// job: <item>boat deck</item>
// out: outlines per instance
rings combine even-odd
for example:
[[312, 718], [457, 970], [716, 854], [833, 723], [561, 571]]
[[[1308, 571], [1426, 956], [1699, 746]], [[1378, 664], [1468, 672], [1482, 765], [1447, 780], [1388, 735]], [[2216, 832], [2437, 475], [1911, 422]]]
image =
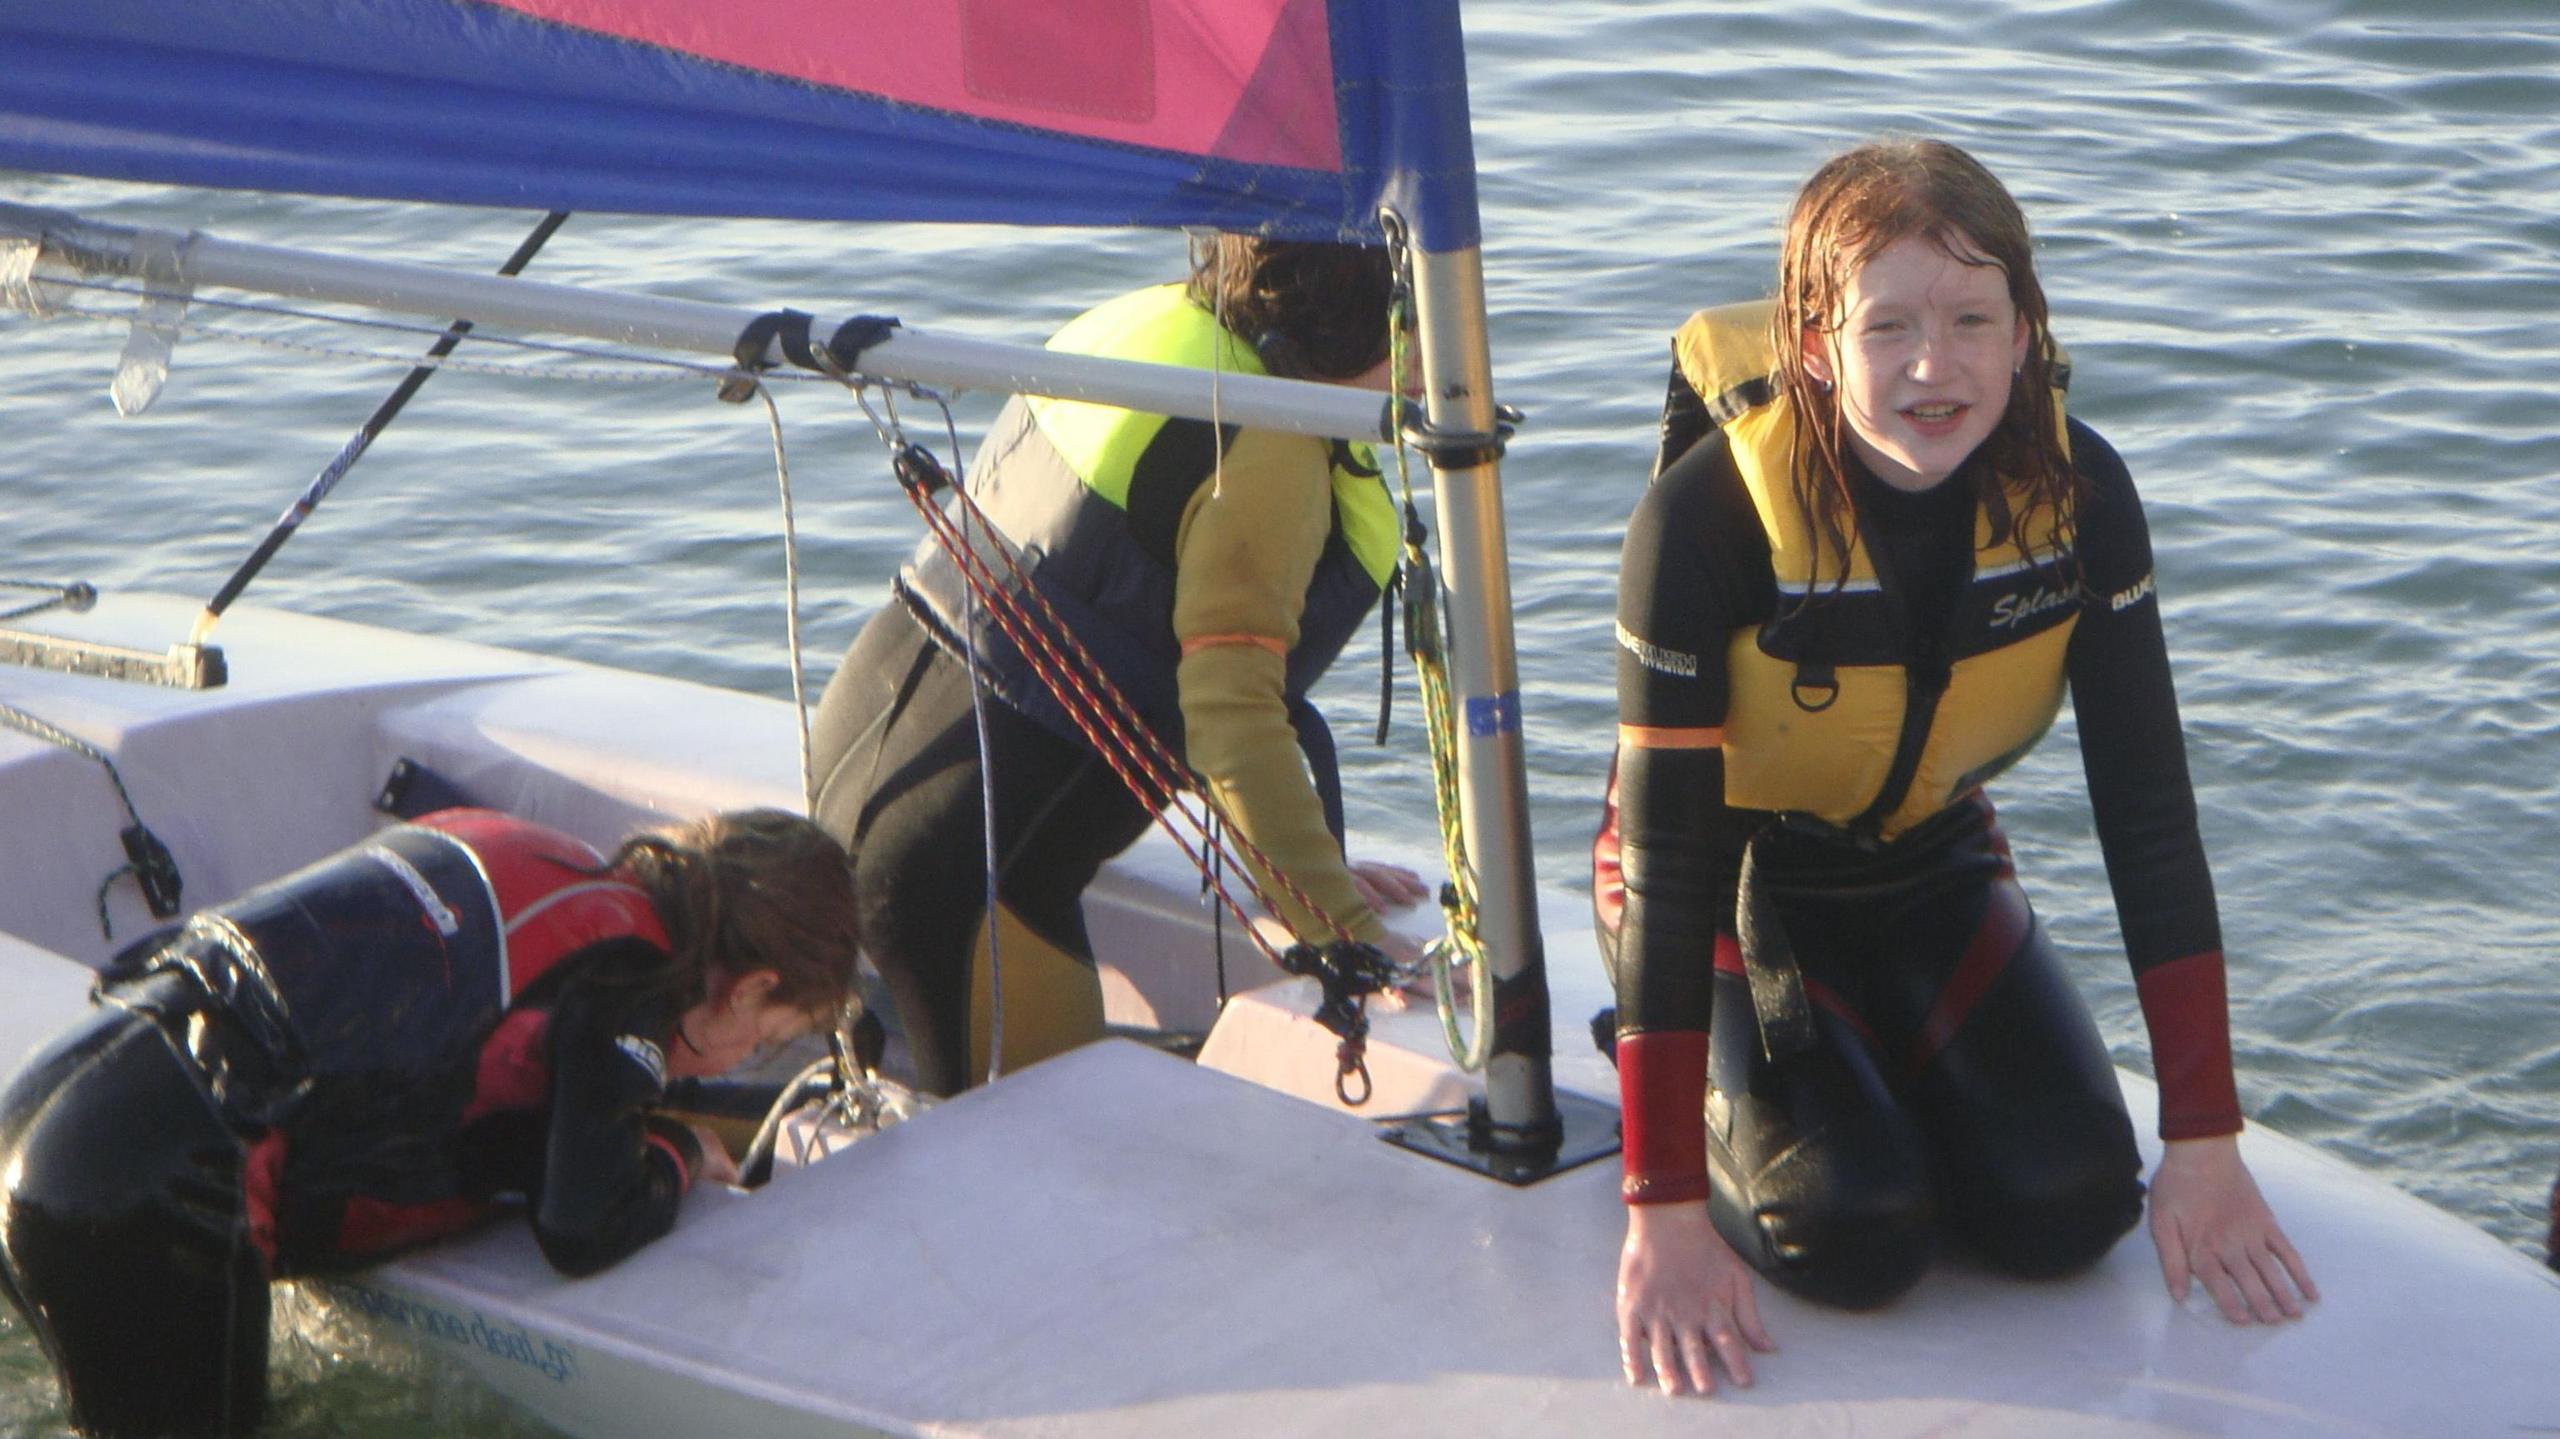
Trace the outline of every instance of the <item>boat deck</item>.
[[638, 1405], [611, 1434], [696, 1434], [678, 1392], [652, 1393], [673, 1368], [720, 1375], [723, 1388], [776, 1406], [736, 1432], [1042, 1436], [1439, 1434], [1832, 1436], [2429, 1435], [2545, 1432], [2560, 1416], [2560, 1375], [2531, 1357], [2551, 1351], [2560, 1284], [2487, 1236], [2276, 1135], [2252, 1135], [2250, 1159], [2321, 1278], [2326, 1298], [2304, 1322], [2234, 1330], [2198, 1291], [2184, 1307], [2167, 1300], [2147, 1236], [2130, 1237], [2092, 1274], [2033, 1286], [1942, 1263], [1908, 1299], [1877, 1315], [1843, 1315], [1762, 1293], [1781, 1352], [1759, 1363], [1760, 1386], [1701, 1404], [1630, 1390], [1620, 1380], [1609, 1318], [1621, 1221], [1614, 1164], [1594, 1164], [1526, 1189], [1497, 1184], [1380, 1142], [1369, 1125], [1134, 1045], [1113, 1042], [1073, 1053], [956, 1100], [750, 1196], [706, 1195], [643, 1261], [583, 1282], [551, 1276], [517, 1225], [400, 1266], [393, 1283], [473, 1326], [519, 1329], [574, 1355], [574, 1371], [554, 1381], [520, 1365], [519, 1399], [585, 1410], [569, 1389], [603, 1385]]
[[[2342, 1163], [2261, 1129], [2245, 1137], [2250, 1163], [2325, 1294], [2308, 1319], [2272, 1329], [2227, 1327], [2202, 1294], [2173, 1306], [2142, 1231], [2079, 1279], [2024, 1286], [1946, 1262], [1886, 1312], [1842, 1316], [1761, 1291], [1781, 1352], [1760, 1362], [1761, 1387], [1696, 1404], [1628, 1390], [1619, 1379], [1610, 1310], [1622, 1219], [1608, 1161], [1516, 1189], [1379, 1141], [1373, 1126], [1330, 1105], [1332, 1039], [1304, 1020], [1309, 991], [1293, 981], [1238, 996], [1195, 1065], [1131, 1044], [1102, 1043], [1018, 1073], [747, 1194], [698, 1191], [674, 1234], [606, 1274], [571, 1282], [548, 1270], [521, 1224], [504, 1224], [331, 1290], [385, 1333], [458, 1360], [563, 1431], [589, 1436], [775, 1435], [1527, 1434], [2505, 1436], [2560, 1431], [2560, 1279], [2479, 1231]], [[774, 701], [429, 638], [246, 610], [225, 623], [232, 686], [196, 695], [48, 674], [0, 671], [0, 695], [113, 752], [143, 816], [172, 846], [198, 907], [362, 837], [383, 822], [367, 803], [393, 759], [415, 757], [484, 799], [604, 842], [650, 816], [793, 799], [790, 710]], [[1, 731], [0, 1063], [12, 1062], [82, 1004], [90, 965], [108, 953], [93, 902], [125, 818], [93, 761]], [[1087, 896], [1117, 1019], [1206, 1027], [1216, 984], [1197, 887], [1168, 845], [1142, 845]], [[1544, 909], [1560, 1084], [1605, 1099], [1613, 1079], [1582, 1031], [1604, 994], [1580, 898], [1557, 892]], [[1443, 1107], [1465, 1096], [1427, 1008], [1375, 1016], [1373, 1114]], [[194, 613], [181, 601], [118, 600], [68, 623], [126, 644], [166, 643]], [[118, 943], [147, 926], [129, 882], [110, 890]], [[2125, 1077], [2133, 1113], [2153, 1112], [2148, 1083]]]

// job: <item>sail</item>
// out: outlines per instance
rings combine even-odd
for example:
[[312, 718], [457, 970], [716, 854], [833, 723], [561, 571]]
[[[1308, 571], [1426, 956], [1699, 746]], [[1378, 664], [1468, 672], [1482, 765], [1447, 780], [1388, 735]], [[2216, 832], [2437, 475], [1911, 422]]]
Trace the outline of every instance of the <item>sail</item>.
[[1231, 228], [1309, 239], [1375, 239], [1379, 205], [1392, 205], [1430, 252], [1473, 247], [1477, 213], [1456, 0], [488, 0], [75, 0], [0, 0], [0, 167], [157, 182], [540, 209], [791, 218]]

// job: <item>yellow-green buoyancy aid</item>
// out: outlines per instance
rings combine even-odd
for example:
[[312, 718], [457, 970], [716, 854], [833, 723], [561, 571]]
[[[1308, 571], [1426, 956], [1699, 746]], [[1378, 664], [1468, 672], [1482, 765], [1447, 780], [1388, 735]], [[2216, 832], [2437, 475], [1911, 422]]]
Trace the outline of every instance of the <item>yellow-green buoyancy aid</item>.
[[[1164, 285], [1134, 292], [1082, 314], [1050, 338], [1049, 349], [1260, 376], [1268, 371], [1254, 350], [1189, 299], [1182, 285]], [[1138, 461], [1168, 418], [1089, 402], [1034, 396], [1027, 403], [1041, 431], [1083, 483], [1124, 512], [1131, 507], [1130, 489]], [[1373, 453], [1368, 445], [1350, 445], [1350, 464], [1337, 464], [1331, 472], [1335, 511], [1346, 545], [1373, 581], [1382, 587], [1393, 572], [1400, 548], [1400, 530], [1392, 501], [1380, 483]]]
[[[1178, 745], [1183, 731], [1175, 675], [1181, 652], [1171, 629], [1176, 533], [1190, 498], [1213, 477], [1226, 437], [1213, 439], [1206, 424], [1186, 427], [1189, 464], [1140, 466], [1169, 423], [1168, 417], [1089, 402], [1029, 396], [1015, 402], [993, 423], [966, 480], [969, 493], [1018, 555], [1076, 637], [1164, 738]], [[1286, 698], [1296, 712], [1313, 684], [1349, 641], [1393, 574], [1400, 547], [1396, 509], [1365, 446], [1342, 446], [1331, 471], [1334, 529], [1304, 598], [1299, 639], [1286, 660]], [[1077, 317], [1050, 339], [1054, 350], [1255, 375], [1267, 372], [1249, 345], [1223, 329], [1176, 284], [1131, 292]], [[959, 649], [969, 600], [957, 567], [928, 537], [899, 576], [899, 590], [948, 646]], [[1008, 638], [982, 633], [978, 646], [981, 669], [997, 692], [1016, 708], [1071, 738], [1077, 731]]]
[[[1998, 539], [1990, 506], [1976, 508], [1974, 571], [1954, 610], [1942, 652], [1948, 678], [1934, 702], [1914, 684], [1899, 596], [1881, 582], [1872, 557], [1853, 524], [1846, 573], [1795, 496], [1796, 418], [1793, 401], [1773, 384], [1768, 301], [1701, 310], [1674, 336], [1675, 361], [1729, 441], [1733, 458], [1767, 535], [1778, 592], [1775, 620], [1735, 631], [1728, 644], [1729, 702], [1723, 745], [1727, 802], [1737, 807], [1806, 814], [1888, 840], [1979, 787], [2032, 749], [2057, 715], [2065, 687], [2065, 656], [2081, 600], [2066, 559], [2072, 539], [2047, 507], [2030, 508], [2012, 488], [2009, 534]], [[1899, 800], [1888, 794], [1904, 749], [1918, 746]]]

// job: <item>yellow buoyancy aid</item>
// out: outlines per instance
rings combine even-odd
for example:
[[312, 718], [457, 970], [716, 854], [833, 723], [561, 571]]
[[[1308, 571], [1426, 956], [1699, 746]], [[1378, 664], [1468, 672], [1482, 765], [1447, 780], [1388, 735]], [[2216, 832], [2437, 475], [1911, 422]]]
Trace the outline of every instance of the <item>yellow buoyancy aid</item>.
[[1883, 582], [1854, 525], [1845, 572], [1794, 495], [1798, 429], [1794, 404], [1773, 382], [1768, 301], [1701, 310], [1674, 337], [1676, 363], [1729, 440], [1732, 456], [1767, 535], [1778, 592], [1775, 620], [1735, 631], [1727, 647], [1730, 698], [1723, 743], [1727, 802], [1737, 807], [1804, 814], [1887, 841], [1966, 795], [2022, 757], [2048, 730], [2063, 697], [2065, 655], [2081, 600], [2066, 559], [2073, 538], [2047, 507], [2029, 508], [2018, 490], [2009, 490], [2010, 533], [1998, 537], [1990, 506], [1976, 508], [1974, 569], [1944, 635], [1945, 688], [1935, 692], [1907, 649], [1901, 597]]

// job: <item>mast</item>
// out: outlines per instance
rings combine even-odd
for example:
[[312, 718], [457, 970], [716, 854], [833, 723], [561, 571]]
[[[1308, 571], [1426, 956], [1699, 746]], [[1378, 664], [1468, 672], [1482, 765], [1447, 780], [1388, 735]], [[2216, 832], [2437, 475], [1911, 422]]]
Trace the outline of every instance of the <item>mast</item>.
[[1424, 382], [1440, 546], [1451, 681], [1459, 700], [1458, 759], [1461, 828], [1479, 888], [1481, 932], [1493, 973], [1495, 1031], [1484, 1066], [1490, 1147], [1505, 1154], [1553, 1153], [1560, 1131], [1551, 1074], [1550, 1005], [1538, 919], [1522, 737], [1522, 712], [1500, 484], [1498, 418], [1493, 395], [1480, 246], [1435, 253], [1421, 248], [1412, 258]]
[[1523, 720], [1500, 484], [1503, 411], [1495, 404], [1462, 28], [1455, 0], [1416, 2], [1396, 8], [1397, 34], [1377, 41], [1395, 73], [1391, 130], [1430, 138], [1387, 187], [1388, 232], [1408, 242], [1425, 392], [1419, 447], [1431, 463], [1440, 548], [1441, 605], [1455, 715], [1460, 830], [1476, 884], [1478, 926], [1493, 993], [1494, 1034], [1486, 1048], [1485, 1093], [1461, 1130], [1423, 1120], [1391, 1134], [1397, 1142], [1514, 1183], [1527, 1183], [1615, 1149], [1614, 1108], [1556, 1092], [1552, 1080], [1551, 1007], [1539, 924], [1523, 742]]

